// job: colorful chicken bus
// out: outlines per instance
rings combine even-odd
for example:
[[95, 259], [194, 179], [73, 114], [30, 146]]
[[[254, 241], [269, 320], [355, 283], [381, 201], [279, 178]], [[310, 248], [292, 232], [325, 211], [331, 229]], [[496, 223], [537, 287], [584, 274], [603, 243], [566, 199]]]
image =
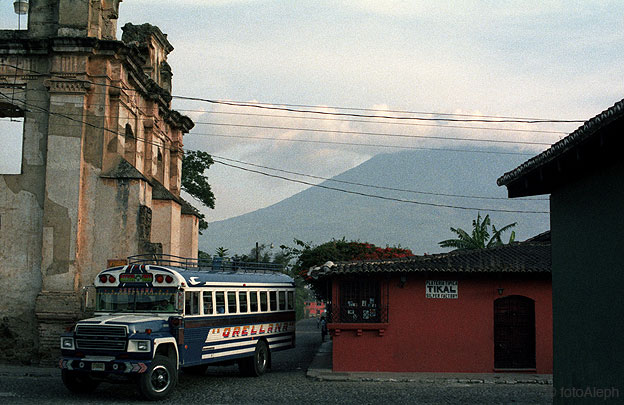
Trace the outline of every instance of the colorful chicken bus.
[[129, 257], [128, 265], [106, 269], [97, 275], [95, 282], [95, 316], [78, 322], [71, 330], [61, 336], [61, 357], [62, 381], [70, 391], [83, 393], [93, 391], [101, 381], [126, 381], [135, 382], [143, 396], [151, 400], [161, 399], [171, 393], [177, 383], [179, 370], [196, 373], [205, 371], [208, 365], [238, 363], [242, 375], [260, 376], [271, 366], [271, 352], [295, 347], [295, 287], [293, 279], [280, 271], [281, 267], [275, 265], [217, 260], [207, 263], [170, 256], [150, 256]]

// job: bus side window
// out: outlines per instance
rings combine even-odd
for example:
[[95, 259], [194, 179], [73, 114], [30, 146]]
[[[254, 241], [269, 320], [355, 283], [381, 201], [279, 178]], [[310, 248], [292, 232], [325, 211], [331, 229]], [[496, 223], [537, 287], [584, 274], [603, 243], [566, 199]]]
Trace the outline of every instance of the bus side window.
[[216, 291], [215, 294], [216, 306], [217, 314], [221, 314], [225, 313], [225, 296], [223, 291]]
[[286, 308], [286, 292], [284, 291], [279, 291], [279, 310], [285, 310]]
[[260, 309], [263, 313], [264, 312], [268, 311], [267, 292], [265, 291], [261, 291], [260, 294]]
[[185, 315], [199, 315], [199, 292], [186, 291], [185, 296]]
[[236, 292], [232, 291], [227, 292], [228, 309], [228, 313], [233, 314], [237, 313], [237, 311]]
[[288, 291], [288, 298], [287, 303], [289, 311], [294, 309], [294, 292], [292, 291]]
[[250, 311], [253, 312], [257, 312], [258, 310], [258, 292], [256, 291], [251, 291], [250, 294]]
[[239, 291], [239, 312], [242, 313], [247, 313], [248, 311], [247, 298], [247, 293], [244, 291]]
[[278, 309], [277, 306], [277, 292], [275, 291], [271, 291], [269, 292], [270, 302], [270, 311], [275, 311]]
[[213, 295], [212, 291], [204, 291], [203, 294], [203, 314], [206, 315], [212, 315], [213, 313]]

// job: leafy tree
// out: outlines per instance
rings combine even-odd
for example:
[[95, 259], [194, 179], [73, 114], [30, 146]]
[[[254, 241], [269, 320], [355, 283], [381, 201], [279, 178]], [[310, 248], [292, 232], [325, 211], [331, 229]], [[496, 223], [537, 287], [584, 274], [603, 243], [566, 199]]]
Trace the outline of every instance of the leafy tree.
[[[204, 173], [214, 162], [208, 153], [201, 151], [186, 151], [183, 157], [181, 181], [181, 188], [195, 198], [208, 208], [214, 209], [215, 203], [215, 197]], [[200, 231], [206, 229], [208, 225], [203, 214], [200, 214], [200, 222], [199, 227]]]
[[[488, 214], [482, 219], [479, 212], [477, 219], [472, 221], [473, 229], [471, 234], [469, 234], [461, 228], [449, 228], [452, 232], [456, 233], [458, 237], [454, 239], [449, 239], [439, 242], [439, 245], [444, 248], [454, 248], [458, 250], [480, 249], [503, 245], [504, 244], [501, 237], [502, 233], [516, 226], [515, 222], [498, 229], [492, 224]], [[512, 230], [508, 244], [514, 242], [516, 233]], [[490, 224], [492, 229], [491, 237], [489, 229]]]
[[398, 258], [412, 256], [411, 250], [399, 247], [389, 247], [381, 248], [369, 243], [364, 243], [357, 241], [346, 241], [344, 238], [340, 240], [333, 239], [329, 242], [313, 247], [308, 243], [295, 239], [296, 248], [290, 248], [285, 246], [281, 246], [282, 250], [297, 260], [293, 266], [292, 272], [303, 281], [309, 283], [317, 296], [322, 299], [329, 299], [329, 294], [325, 282], [320, 282], [307, 277], [307, 273], [310, 267], [322, 265], [328, 261], [374, 260]]
[[202, 261], [208, 262], [212, 260], [212, 258], [210, 254], [204, 251], [200, 250], [198, 252], [198, 259]]

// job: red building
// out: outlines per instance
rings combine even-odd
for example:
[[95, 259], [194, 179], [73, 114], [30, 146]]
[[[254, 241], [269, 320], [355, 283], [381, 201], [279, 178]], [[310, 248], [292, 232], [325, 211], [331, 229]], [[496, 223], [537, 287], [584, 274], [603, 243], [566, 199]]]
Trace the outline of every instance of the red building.
[[309, 270], [318, 287], [324, 285], [331, 299], [329, 327], [333, 340], [333, 371], [444, 372], [470, 372], [523, 371], [537, 373], [552, 373], [553, 353], [550, 254], [550, 233], [526, 241], [494, 248], [379, 261], [331, 263]]
[[304, 306], [305, 318], [316, 317], [320, 317], [326, 310], [326, 304], [323, 302], [312, 302], [306, 301], [305, 303], [304, 301]]

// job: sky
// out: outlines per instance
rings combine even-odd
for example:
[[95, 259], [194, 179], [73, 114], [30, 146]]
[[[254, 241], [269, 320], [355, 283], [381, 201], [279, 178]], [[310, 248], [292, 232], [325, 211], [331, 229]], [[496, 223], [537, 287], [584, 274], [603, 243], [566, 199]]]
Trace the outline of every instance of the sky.
[[[444, 118], [448, 113], [475, 116], [505, 116], [573, 120], [588, 120], [624, 97], [621, 56], [624, 52], [624, 3], [617, 1], [417, 1], [382, 0], [282, 1], [241, 0], [124, 0], [119, 8], [118, 39], [124, 23], [150, 23], [162, 29], [175, 49], [167, 59], [173, 70], [173, 95], [249, 103], [268, 103], [294, 109], [378, 116]], [[307, 113], [234, 106], [173, 98], [173, 108], [194, 119], [196, 127], [184, 137], [184, 149], [208, 151], [218, 160], [273, 174], [318, 183], [318, 179], [271, 171], [267, 167], [322, 177], [332, 177], [378, 154], [411, 147], [485, 149], [496, 147], [512, 152], [527, 153], [527, 160], [578, 127], [580, 123], [485, 123], [386, 119]], [[203, 209], [209, 222], [224, 219], [268, 206], [309, 187], [215, 163], [206, 173], [216, 197], [215, 210]], [[0, 172], [19, 169], [19, 125], [0, 118]], [[17, 17], [11, 12], [0, 12], [0, 29], [16, 29]], [[541, 143], [535, 144], [476, 142], [465, 138]], [[222, 160], [227, 158], [258, 165], [252, 166]], [[12, 1], [0, 0], [1, 7], [12, 8]], [[419, 112], [428, 114], [406, 114], [397, 111]]]

